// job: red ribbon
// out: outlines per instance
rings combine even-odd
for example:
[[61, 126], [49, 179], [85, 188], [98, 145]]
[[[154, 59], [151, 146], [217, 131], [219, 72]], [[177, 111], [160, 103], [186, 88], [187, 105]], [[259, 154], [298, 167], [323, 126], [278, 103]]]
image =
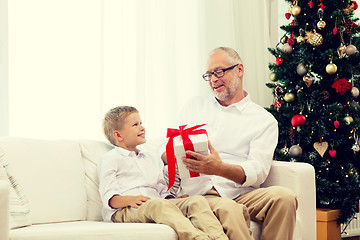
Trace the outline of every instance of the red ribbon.
[[[168, 142], [166, 146], [166, 151], [168, 168], [169, 182], [168, 190], [171, 188], [174, 183], [175, 179], [176, 166], [175, 165], [175, 156], [173, 144], [173, 138], [177, 136], [181, 136], [183, 143], [183, 144], [185, 151], [190, 150], [190, 151], [194, 151], [194, 147], [189, 137], [189, 135], [207, 134], [206, 130], [204, 129], [196, 129], [203, 126], [206, 124], [200, 124], [202, 125], [197, 125], [190, 128], [185, 129], [186, 125], [179, 126], [179, 129], [175, 129], [169, 128], [167, 130], [167, 137], [169, 138]], [[190, 177], [196, 177], [200, 176], [199, 173], [194, 173], [196, 172], [189, 171], [190, 175]], [[191, 158], [193, 157], [187, 154], [186, 155], [187, 158]]]

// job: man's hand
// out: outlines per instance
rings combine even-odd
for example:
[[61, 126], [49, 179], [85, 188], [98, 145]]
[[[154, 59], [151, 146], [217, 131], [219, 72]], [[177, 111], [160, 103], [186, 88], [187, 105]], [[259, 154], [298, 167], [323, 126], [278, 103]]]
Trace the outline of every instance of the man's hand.
[[207, 155], [203, 155], [192, 151], [186, 151], [186, 153], [196, 159], [194, 159], [183, 157], [182, 159], [187, 169], [193, 172], [206, 174], [209, 175], [215, 175], [223, 177], [231, 180], [237, 183], [243, 184], [246, 180], [246, 176], [243, 168], [239, 165], [234, 165], [223, 163], [217, 151], [213, 147], [209, 141], [208, 143], [210, 152], [211, 153]]
[[213, 147], [209, 141], [208, 143], [210, 152], [211, 153], [207, 155], [203, 155], [192, 151], [186, 151], [186, 155], [187, 154], [193, 157], [194, 159], [183, 157], [182, 159], [188, 170], [192, 171], [193, 172], [206, 174], [211, 175], [218, 175], [219, 171], [219, 169], [223, 164], [222, 160], [220, 159], [219, 155], [215, 149]]

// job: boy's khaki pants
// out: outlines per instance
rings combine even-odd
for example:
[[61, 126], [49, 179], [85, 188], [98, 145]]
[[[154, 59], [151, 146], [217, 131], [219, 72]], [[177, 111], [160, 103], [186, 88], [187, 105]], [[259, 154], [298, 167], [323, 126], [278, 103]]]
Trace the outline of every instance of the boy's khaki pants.
[[224, 198], [220, 197], [218, 193], [213, 187], [205, 196], [208, 201], [211, 208], [220, 221], [226, 233], [230, 240], [252, 240], [254, 239], [250, 230], [250, 220], [257, 222], [262, 223], [262, 231], [261, 240], [291, 240], [292, 238], [296, 220], [296, 216], [297, 202], [295, 194], [290, 190], [283, 187], [274, 186], [266, 188], [260, 188], [239, 196], [233, 200], [228, 199], [228, 203], [224, 202]]
[[129, 207], [118, 210], [112, 217], [112, 221], [126, 223], [132, 222], [143, 223], [160, 223], [168, 225], [176, 231], [180, 240], [217, 239], [228, 239], [224, 232], [220, 223], [210, 208], [206, 199], [202, 196], [194, 196], [185, 198], [171, 199], [154, 198], [144, 203], [138, 208]]

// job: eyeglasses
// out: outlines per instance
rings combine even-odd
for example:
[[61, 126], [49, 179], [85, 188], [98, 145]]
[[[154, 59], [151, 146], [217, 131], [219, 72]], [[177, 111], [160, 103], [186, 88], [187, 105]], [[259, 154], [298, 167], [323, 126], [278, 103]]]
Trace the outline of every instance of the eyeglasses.
[[212, 72], [206, 73], [202, 75], [202, 78], [206, 81], [210, 81], [212, 76], [213, 75], [214, 75], [218, 78], [222, 77], [224, 76], [226, 71], [229, 70], [230, 70], [236, 67], [237, 66], [239, 65], [237, 64], [235, 65], [234, 65], [230, 67], [223, 69], [218, 69]]

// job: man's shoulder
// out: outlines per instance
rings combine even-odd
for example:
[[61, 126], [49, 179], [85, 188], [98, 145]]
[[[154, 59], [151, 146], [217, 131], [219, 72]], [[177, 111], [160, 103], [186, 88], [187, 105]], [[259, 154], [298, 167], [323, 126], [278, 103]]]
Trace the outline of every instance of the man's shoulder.
[[267, 120], [270, 122], [277, 123], [277, 121], [274, 116], [263, 107], [254, 102], [250, 102], [248, 107], [247, 110], [253, 113], [254, 116], [262, 119]]

